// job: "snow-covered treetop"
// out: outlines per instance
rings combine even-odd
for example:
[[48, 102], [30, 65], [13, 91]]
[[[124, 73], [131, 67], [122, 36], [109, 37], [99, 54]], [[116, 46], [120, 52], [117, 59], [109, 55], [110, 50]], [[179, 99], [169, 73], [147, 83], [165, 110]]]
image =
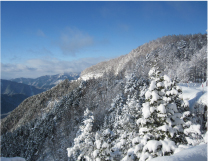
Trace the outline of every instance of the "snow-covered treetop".
[[152, 67], [154, 68], [151, 68], [148, 74], [150, 79], [152, 79], [159, 78], [160, 74], [160, 72], [157, 67]]

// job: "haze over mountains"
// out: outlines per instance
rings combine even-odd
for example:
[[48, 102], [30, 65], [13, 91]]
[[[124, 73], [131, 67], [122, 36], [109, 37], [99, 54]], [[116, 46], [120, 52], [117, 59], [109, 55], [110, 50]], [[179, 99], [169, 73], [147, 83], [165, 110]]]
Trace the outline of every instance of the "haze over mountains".
[[61, 73], [63, 74], [52, 75], [48, 75], [39, 77], [34, 79], [32, 78], [18, 78], [12, 79], [10, 80], [15, 82], [22, 83], [29, 85], [36, 86], [34, 87], [40, 88], [46, 90], [50, 89], [51, 88], [55, 85], [56, 85], [62, 81], [66, 79], [71, 80], [76, 80], [79, 76], [81, 74], [77, 73]]
[[34, 86], [26, 85], [28, 84], [18, 83], [13, 81], [5, 80], [1, 79], [1, 94], [6, 94], [10, 95], [15, 94], [23, 94], [27, 96], [30, 96], [35, 95], [42, 92], [44, 91], [41, 89], [39, 89]]
[[8, 115], [8, 113], [15, 109], [22, 101], [31, 96], [36, 95], [53, 87], [66, 79], [71, 80], [75, 80], [79, 77], [79, 73], [65, 73], [61, 74], [53, 75], [48, 75], [36, 78], [37, 79], [27, 78], [18, 78], [10, 80], [5, 80], [1, 79], [1, 118], [3, 118]]
[[[28, 98], [25, 100], [5, 118], [3, 119], [1, 128], [2, 140], [1, 153], [3, 157], [10, 157], [19, 156], [31, 161], [66, 160], [70, 159], [65, 150], [74, 146], [74, 139], [78, 136], [82, 136], [84, 131], [92, 130], [85, 135], [92, 137], [92, 145], [96, 144], [95, 140], [101, 135], [104, 141], [100, 142], [100, 148], [104, 149], [109, 148], [111, 152], [115, 152], [115, 145], [123, 145], [127, 147], [118, 149], [117, 156], [111, 156], [120, 160], [129, 154], [135, 157], [132, 152], [133, 146], [140, 142], [139, 138], [132, 138], [137, 135], [141, 127], [135, 122], [142, 117], [142, 106], [145, 101], [145, 94], [150, 86], [150, 81], [148, 75], [150, 69], [154, 66], [158, 67], [162, 75], [166, 74], [173, 79], [177, 79], [180, 83], [189, 81], [196, 82], [202, 82], [206, 80], [207, 72], [207, 57], [206, 53], [207, 45], [207, 34], [166, 36], [145, 44], [133, 50], [128, 54], [109, 61], [103, 62], [84, 70], [81, 74], [80, 78], [75, 81], [71, 81], [65, 80], [48, 90]], [[206, 117], [204, 117], [205, 105], [196, 103], [194, 109], [200, 109], [200, 112], [193, 111], [193, 120], [190, 118], [191, 125], [200, 123], [201, 128], [199, 134], [200, 139], [206, 130]], [[40, 87], [47, 88], [53, 83], [59, 81], [57, 75], [55, 81], [49, 77], [42, 79], [49, 83], [46, 85], [43, 80], [38, 83], [33, 80], [27, 79], [16, 79], [16, 81], [23, 82]], [[85, 123], [90, 123], [89, 128], [83, 130]], [[91, 155], [89, 149], [83, 149], [87, 155]], [[117, 127], [121, 128], [121, 133], [117, 132]], [[96, 154], [103, 155], [98, 150]], [[122, 123], [118, 120], [125, 120]], [[77, 160], [71, 157], [70, 160]]]
[[25, 99], [31, 96], [35, 95], [44, 91], [43, 89], [36, 88], [35, 86], [31, 86], [26, 84], [14, 82], [13, 81], [5, 80], [1, 79], [1, 118], [5, 117], [8, 113], [9, 112], [10, 112], [14, 109]]

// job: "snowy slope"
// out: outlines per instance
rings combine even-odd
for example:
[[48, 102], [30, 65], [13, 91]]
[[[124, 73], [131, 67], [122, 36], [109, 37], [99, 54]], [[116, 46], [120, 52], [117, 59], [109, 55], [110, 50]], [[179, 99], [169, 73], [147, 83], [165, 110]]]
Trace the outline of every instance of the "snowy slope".
[[184, 84], [179, 84], [179, 85], [182, 89], [183, 95], [183, 99], [188, 101], [189, 103], [190, 109], [192, 112], [195, 103], [197, 102], [198, 103], [207, 105], [208, 104], [207, 99], [207, 87], [205, 83], [204, 82], [202, 87], [202, 84], [192, 83], [182, 83]]
[[184, 150], [175, 154], [171, 156], [158, 157], [150, 160], [153, 161], [207, 161], [207, 144], [203, 144], [201, 145], [195, 146]]
[[[190, 148], [183, 150], [171, 156], [158, 157], [150, 160], [153, 161], [207, 161], [207, 144], [201, 144], [203, 145], [194, 146]], [[207, 87], [205, 83], [201, 84], [193, 83], [182, 83], [178, 85], [181, 87], [181, 88], [183, 92], [183, 99], [188, 101], [190, 106], [190, 110], [194, 110], [193, 109], [195, 103], [206, 104], [206, 105], [208, 104], [207, 100]]]
[[[185, 81], [189, 80], [189, 72], [186, 72], [192, 67], [189, 65], [196, 65], [195, 56], [199, 58], [206, 58], [207, 52], [207, 38], [206, 34], [204, 35], [195, 35], [165, 36], [163, 37], [142, 45], [137, 48], [132, 50], [129, 54], [123, 55], [117, 58], [102, 62], [88, 68], [81, 72], [80, 78], [84, 80], [94, 77], [96, 78], [101, 76], [105, 73], [111, 73], [115, 75], [123, 74], [127, 75], [133, 71], [133, 70], [137, 71], [143, 77], [146, 75], [151, 67], [152, 62], [154, 62], [156, 57], [161, 69], [163, 70], [162, 74], [173, 75], [179, 79]], [[207, 59], [201, 59], [197, 64], [207, 63]], [[190, 62], [187, 64], [185, 63]]]

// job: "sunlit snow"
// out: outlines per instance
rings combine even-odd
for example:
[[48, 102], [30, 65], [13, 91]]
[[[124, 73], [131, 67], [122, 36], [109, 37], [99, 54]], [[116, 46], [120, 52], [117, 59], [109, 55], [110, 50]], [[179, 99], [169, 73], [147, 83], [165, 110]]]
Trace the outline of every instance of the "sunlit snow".
[[195, 146], [184, 150], [175, 154], [171, 156], [168, 156], [158, 157], [150, 160], [153, 161], [207, 161], [207, 144], [203, 144], [201, 145]]
[[206, 83], [201, 84], [199, 83], [182, 83], [178, 85], [182, 88], [183, 95], [183, 99], [188, 101], [189, 102], [189, 106], [191, 112], [192, 111], [195, 103], [198, 102], [206, 105], [208, 104], [207, 99], [207, 88]]

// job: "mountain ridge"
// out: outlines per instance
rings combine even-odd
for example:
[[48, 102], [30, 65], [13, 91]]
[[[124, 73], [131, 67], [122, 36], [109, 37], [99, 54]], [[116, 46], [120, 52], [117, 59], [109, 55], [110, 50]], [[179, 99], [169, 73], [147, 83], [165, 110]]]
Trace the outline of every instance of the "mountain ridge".
[[1, 79], [1, 94], [9, 94], [7, 95], [16, 94], [23, 94], [29, 96], [30, 96], [43, 92], [44, 90], [36, 88], [37, 87], [29, 85], [22, 83], [20, 83], [13, 81]]
[[[122, 56], [113, 60], [99, 64], [89, 68], [82, 72], [81, 78], [70, 82], [66, 80], [49, 90], [27, 99], [22, 103], [7, 117], [2, 120], [1, 132], [2, 136], [2, 156], [9, 157], [16, 156], [20, 156], [32, 161], [55, 160], [67, 160], [69, 159], [66, 153], [66, 149], [72, 146], [74, 139], [80, 132], [78, 127], [82, 127], [84, 118], [84, 112], [87, 108], [93, 112], [94, 122], [92, 129], [93, 134], [101, 129], [108, 126], [112, 128], [117, 125], [111, 123], [116, 119], [114, 113], [120, 114], [123, 109], [128, 110], [127, 106], [138, 107], [137, 112], [141, 112], [141, 107], [145, 100], [145, 95], [150, 83], [148, 76], [149, 69], [156, 64], [161, 70], [162, 74], [166, 74], [170, 75], [175, 69], [175, 73], [179, 75], [179, 80], [182, 82], [187, 80], [198, 79], [197, 74], [208, 67], [203, 63], [204, 59], [198, 59], [205, 54], [207, 44], [206, 35], [197, 34], [195, 35], [166, 37], [162, 39], [155, 40], [131, 51], [129, 55]], [[182, 73], [186, 70], [190, 71], [184, 77], [180, 76], [177, 72], [180, 68]], [[203, 70], [195, 72], [192, 67]], [[204, 67], [200, 68], [201, 63]], [[132, 122], [126, 121], [127, 124]], [[192, 66], [193, 64], [200, 66]], [[174, 74], [171, 78], [175, 78]], [[117, 109], [115, 107], [122, 107]], [[82, 78], [86, 75], [85, 79]], [[192, 52], [188, 54], [191, 50]]]
[[2, 118], [6, 117], [9, 113], [10, 112], [18, 106], [22, 101], [31, 96], [35, 95], [44, 91], [43, 89], [36, 88], [35, 86], [27, 85], [28, 84], [19, 83], [7, 80], [1, 79], [1, 118]]
[[2, 96], [1, 103], [1, 118], [5, 117], [23, 101], [27, 98], [31, 96], [36, 95], [50, 89], [58, 84], [62, 82], [66, 79], [70, 80], [74, 80], [78, 78], [79, 77], [79, 73], [75, 73], [71, 72], [69, 73], [64, 73], [53, 75], [47, 75], [36, 78], [17, 78], [9, 80], [1, 79], [1, 98]]
[[[195, 34], [193, 35], [171, 35], [162, 37], [140, 46], [135, 49], [133, 49], [130, 53], [108, 61], [102, 62], [88, 68], [81, 72], [80, 78], [84, 80], [89, 78], [98, 77], [102, 76], [105, 72], [112, 72], [115, 76], [120, 72], [128, 73], [128, 70], [131, 71], [132, 67], [137, 66], [139, 70], [143, 71], [143, 73], [147, 73], [152, 65], [157, 58], [160, 65], [162, 71], [166, 71], [166, 74], [171, 75], [171, 73], [176, 73], [171, 69], [177, 69], [177, 67], [181, 65], [184, 61], [187, 62], [191, 61], [192, 58], [200, 49], [206, 57], [206, 51], [207, 39], [206, 34]], [[182, 77], [180, 71], [176, 71], [177, 77], [182, 80]], [[177, 62], [173, 62], [174, 56]], [[171, 51], [171, 54], [166, 54]], [[139, 75], [144, 76], [142, 73]], [[186, 79], [182, 81], [187, 81]]]
[[35, 87], [40, 88], [47, 90], [51, 88], [55, 85], [56, 85], [62, 81], [66, 79], [72, 80], [76, 80], [79, 76], [79, 73], [71, 72], [69, 73], [64, 73], [53, 75], [47, 75], [36, 78], [22, 78], [24, 77], [19, 78], [11, 79], [11, 81], [16, 81], [14, 82], [22, 83], [35, 86]]

